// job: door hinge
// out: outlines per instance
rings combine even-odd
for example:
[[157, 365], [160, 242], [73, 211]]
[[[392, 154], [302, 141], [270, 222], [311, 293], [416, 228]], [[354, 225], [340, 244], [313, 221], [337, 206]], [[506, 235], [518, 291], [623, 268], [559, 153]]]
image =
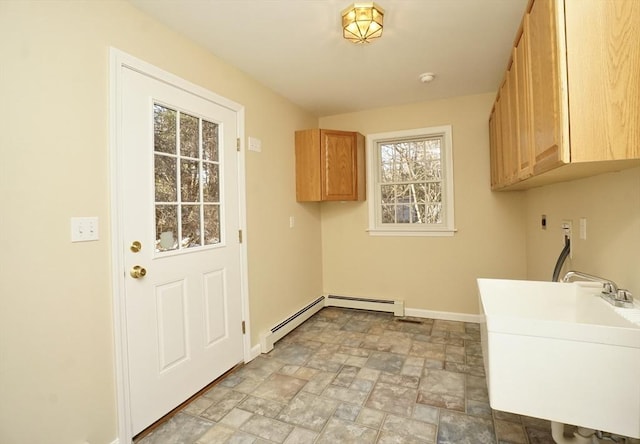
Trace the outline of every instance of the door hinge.
[[237, 144], [236, 142], [237, 151], [240, 152], [241, 148], [241, 139], [239, 138], [237, 138]]
[[242, 321], [242, 334], [246, 334], [246, 326], [245, 321]]
[[239, 243], [242, 243], [243, 241], [243, 235], [242, 230], [238, 230], [238, 233]]

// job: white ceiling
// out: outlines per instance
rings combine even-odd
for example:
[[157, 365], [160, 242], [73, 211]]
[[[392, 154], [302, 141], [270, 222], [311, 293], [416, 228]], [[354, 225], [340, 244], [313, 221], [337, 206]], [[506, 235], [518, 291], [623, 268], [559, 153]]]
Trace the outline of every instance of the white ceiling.
[[[209, 49], [213, 54], [244, 71], [271, 89], [318, 116], [323, 116], [372, 108], [464, 95], [495, 91], [503, 74], [520, 20], [528, 0], [380, 0], [376, 2], [385, 9], [383, 37], [370, 44], [356, 45], [344, 39], [341, 32], [340, 12], [350, 4], [350, 0], [129, 0], [135, 6]], [[430, 71], [436, 74], [435, 81], [423, 85], [418, 79], [419, 74]]]

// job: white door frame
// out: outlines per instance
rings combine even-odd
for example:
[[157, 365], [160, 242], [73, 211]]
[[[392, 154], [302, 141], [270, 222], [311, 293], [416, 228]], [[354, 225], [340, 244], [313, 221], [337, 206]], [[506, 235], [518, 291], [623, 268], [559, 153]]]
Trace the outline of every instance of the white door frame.
[[[244, 110], [243, 106], [121, 51], [111, 46], [110, 51], [110, 98], [109, 109], [110, 121], [109, 125], [110, 139], [110, 206], [112, 294], [113, 308], [114, 347], [118, 432], [118, 444], [130, 444], [133, 438], [131, 423], [129, 389], [129, 366], [127, 350], [127, 338], [125, 310], [125, 295], [123, 219], [122, 197], [124, 192], [122, 164], [125, 158], [123, 150], [121, 117], [122, 101], [122, 67], [128, 68], [221, 105], [236, 112], [238, 121], [237, 139], [241, 142], [238, 157], [239, 228], [246, 234], [246, 205], [244, 131]], [[243, 337], [243, 354], [245, 363], [252, 359], [251, 354], [247, 262], [247, 235], [244, 239], [240, 245], [241, 265], [240, 263], [242, 314], [246, 327], [246, 333]]]

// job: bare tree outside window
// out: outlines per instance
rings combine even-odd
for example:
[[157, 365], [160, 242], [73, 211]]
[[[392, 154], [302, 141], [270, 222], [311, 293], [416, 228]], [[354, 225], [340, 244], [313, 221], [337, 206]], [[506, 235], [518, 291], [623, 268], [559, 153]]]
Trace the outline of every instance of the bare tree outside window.
[[221, 243], [220, 217], [221, 213], [218, 147], [218, 125], [187, 113], [154, 103], [154, 155], [155, 189], [156, 252], [161, 252]]
[[451, 135], [451, 129], [447, 126], [367, 135], [369, 191], [370, 234], [379, 235], [428, 235], [430, 231], [436, 235], [451, 235], [455, 230], [453, 226], [453, 178]]
[[382, 223], [438, 224], [442, 222], [441, 214], [442, 208], [442, 176], [440, 154], [441, 138], [436, 138], [389, 142], [380, 142], [378, 146], [380, 159], [380, 187], [382, 211]]

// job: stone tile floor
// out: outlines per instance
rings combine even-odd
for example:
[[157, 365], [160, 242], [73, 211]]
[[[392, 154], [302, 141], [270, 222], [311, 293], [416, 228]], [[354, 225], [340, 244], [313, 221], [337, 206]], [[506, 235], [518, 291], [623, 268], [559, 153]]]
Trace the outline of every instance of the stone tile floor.
[[483, 366], [478, 324], [417, 318], [394, 318], [392, 314], [326, 307], [276, 344], [272, 352], [262, 355], [225, 378], [151, 433], [139, 440], [137, 444], [208, 443], [359, 443], [516, 444], [553, 444], [548, 421], [491, 410], [489, 404]]

